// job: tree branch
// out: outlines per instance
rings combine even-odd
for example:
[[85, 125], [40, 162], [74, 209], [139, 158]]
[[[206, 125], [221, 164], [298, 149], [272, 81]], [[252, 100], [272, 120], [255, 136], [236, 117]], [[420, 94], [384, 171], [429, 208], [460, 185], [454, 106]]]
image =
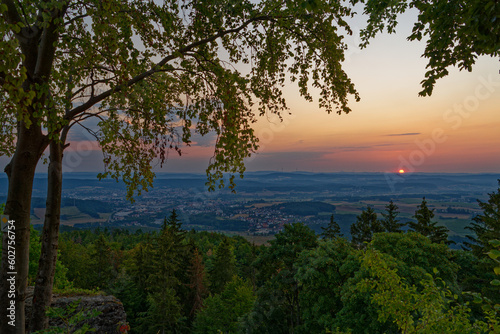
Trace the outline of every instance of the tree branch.
[[16, 24], [22, 21], [19, 13], [16, 7], [14, 2], [11, 0], [1, 0], [3, 4], [7, 5], [7, 10], [3, 15], [8, 23], [11, 24]]
[[71, 23], [80, 19], [81, 19], [91, 16], [88, 14], [81, 14], [83, 15], [78, 15], [69, 20], [64, 23], [65, 26], [71, 24]]
[[45, 81], [50, 75], [52, 68], [55, 51], [58, 37], [58, 33], [57, 31], [58, 25], [54, 24], [55, 18], [62, 18], [66, 11], [68, 4], [66, 3], [61, 10], [57, 9], [53, 11], [51, 16], [51, 20], [48, 27], [43, 30], [38, 50], [38, 55], [35, 69], [35, 73], [34, 77], [37, 79], [41, 79]]
[[21, 10], [21, 12], [24, 18], [25, 22], [26, 25], [31, 28], [29, 22], [28, 17], [25, 12], [23, 7], [19, 0], [17, 0], [17, 2]]
[[226, 35], [239, 32], [244, 29], [253, 22], [272, 20], [276, 18], [268, 15], [259, 16], [249, 19], [238, 27], [231, 29], [221, 31], [214, 35], [192, 43], [184, 47], [164, 58], [150, 69], [132, 78], [122, 85], [110, 89], [96, 96], [91, 97], [87, 102], [67, 112], [65, 116], [65, 120], [71, 120], [77, 115], [83, 112], [96, 104], [112, 95], [113, 93], [121, 91], [124, 87], [130, 87], [137, 83], [154, 74], [161, 71], [162, 67], [170, 61], [179, 57], [179, 54], [183, 55], [197, 47], [214, 41]]
[[88, 127], [82, 124], [81, 121], [82, 120], [75, 120], [75, 122], [71, 125], [76, 124], [80, 125], [83, 128], [90, 134], [98, 141], [99, 138], [97, 133]]
[[[21, 8], [25, 17], [25, 27], [21, 28], [21, 31], [18, 33], [13, 32], [16, 37], [20, 42], [20, 45], [23, 52], [27, 51], [26, 42], [31, 38], [38, 38], [38, 36], [41, 31], [36, 25], [32, 27], [29, 23], [24, 11], [21, 6]], [[14, 25], [24, 21], [23, 20], [13, 0], [1, 0], [1, 2], [7, 6], [7, 11], [2, 15], [8, 23]]]

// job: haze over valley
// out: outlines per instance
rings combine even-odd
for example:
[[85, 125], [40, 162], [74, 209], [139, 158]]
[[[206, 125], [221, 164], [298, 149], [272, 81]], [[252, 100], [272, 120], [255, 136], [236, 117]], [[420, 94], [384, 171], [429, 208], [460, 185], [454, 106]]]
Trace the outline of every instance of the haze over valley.
[[[179, 213], [185, 229], [206, 230], [240, 234], [257, 242], [263, 242], [269, 239], [287, 223], [303, 222], [319, 233], [333, 213], [345, 236], [349, 236], [349, 229], [363, 209], [372, 206], [379, 215], [391, 199], [399, 206], [399, 218], [404, 222], [410, 221], [424, 196], [436, 213], [434, 220], [450, 229], [450, 239], [460, 243], [469, 232], [463, 228], [470, 224], [471, 218], [479, 212], [477, 199], [484, 200], [496, 187], [500, 174], [413, 173], [409, 174], [377, 173], [326, 173], [261, 171], [246, 173], [243, 179], [237, 181], [236, 194], [227, 189], [209, 193], [205, 185], [206, 178], [205, 174], [158, 174], [153, 189], [135, 197], [135, 203], [125, 200], [125, 186], [113, 180], [97, 180], [94, 173], [66, 173], [63, 182], [63, 202], [61, 214], [62, 229], [77, 228], [122, 228], [145, 231], [159, 228], [164, 219], [174, 209]], [[45, 205], [46, 174], [37, 174], [34, 185], [31, 215], [33, 224], [40, 229], [44, 219]], [[7, 180], [4, 176], [0, 181], [1, 189], [7, 189]], [[5, 201], [5, 191], [0, 194]]]

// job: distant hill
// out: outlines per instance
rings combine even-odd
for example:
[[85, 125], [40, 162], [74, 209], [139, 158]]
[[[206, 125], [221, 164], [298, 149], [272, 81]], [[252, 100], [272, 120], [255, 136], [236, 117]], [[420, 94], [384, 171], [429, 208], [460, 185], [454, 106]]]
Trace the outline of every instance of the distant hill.
[[[244, 178], [236, 180], [236, 191], [240, 193], [250, 193], [262, 195], [268, 198], [269, 192], [292, 193], [321, 193], [325, 192], [335, 195], [359, 197], [387, 195], [393, 198], [410, 194], [420, 196], [451, 194], [469, 196], [473, 198], [486, 197], [488, 192], [496, 188], [500, 174], [444, 173], [409, 173], [402, 175], [394, 173], [342, 173], [277, 172], [270, 171], [266, 172], [246, 172]], [[157, 177], [154, 182], [154, 189], [174, 188], [189, 189], [206, 192], [206, 175], [190, 173], [157, 173]], [[98, 181], [95, 173], [63, 173], [63, 197], [65, 192], [83, 187], [102, 188], [119, 193], [125, 191], [124, 183], [109, 179]], [[47, 178], [46, 174], [36, 174], [33, 189], [33, 197], [42, 197], [46, 196]], [[7, 176], [0, 172], [0, 196], [7, 194]], [[305, 199], [311, 199], [311, 194], [305, 194]], [[226, 189], [217, 193], [230, 193]]]

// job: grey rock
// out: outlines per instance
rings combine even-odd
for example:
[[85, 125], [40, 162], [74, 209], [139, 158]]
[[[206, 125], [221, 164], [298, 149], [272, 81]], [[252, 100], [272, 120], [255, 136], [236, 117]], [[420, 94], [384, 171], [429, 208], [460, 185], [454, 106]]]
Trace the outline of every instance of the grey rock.
[[[79, 296], [60, 296], [54, 293], [51, 307], [56, 308], [66, 308], [73, 302], [79, 300], [80, 301], [77, 311], [82, 309], [87, 310], [96, 310], [102, 312], [97, 317], [85, 320], [85, 321], [75, 327], [75, 330], [81, 327], [86, 323], [91, 327], [97, 330], [93, 333], [104, 334], [111, 334], [120, 333], [118, 330], [119, 324], [126, 324], [126, 314], [122, 303], [118, 299], [111, 295]], [[33, 287], [28, 287], [28, 293], [26, 301], [26, 317], [28, 322], [31, 313], [32, 305]], [[49, 326], [64, 327], [63, 321], [60, 319], [49, 319]]]

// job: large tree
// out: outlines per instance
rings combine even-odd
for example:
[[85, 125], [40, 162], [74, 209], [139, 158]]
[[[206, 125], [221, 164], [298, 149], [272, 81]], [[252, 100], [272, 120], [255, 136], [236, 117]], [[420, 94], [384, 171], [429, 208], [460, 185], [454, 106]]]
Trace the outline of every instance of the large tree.
[[377, 218], [377, 214], [372, 207], [367, 207], [366, 209], [362, 210], [361, 214], [357, 216], [357, 221], [351, 225], [350, 230], [351, 235], [353, 244], [359, 247], [365, 247], [367, 243], [371, 241], [374, 233], [384, 232], [384, 229], [381, 223]]
[[387, 232], [398, 232], [398, 233], [402, 232], [402, 228], [407, 224], [405, 223], [400, 223], [400, 220], [397, 219], [398, 213], [399, 215], [398, 207], [396, 204], [395, 205], [391, 199], [388, 205], [386, 205], [386, 213], [382, 213], [383, 219], [380, 221], [386, 233]]
[[295, 276], [297, 272], [296, 262], [302, 252], [317, 247], [318, 241], [316, 234], [307, 226], [302, 223], [295, 223], [291, 224], [285, 224], [283, 230], [276, 234], [274, 239], [269, 242], [270, 246], [264, 250], [255, 263], [259, 271], [259, 280], [262, 285], [257, 291], [257, 299], [254, 305], [252, 312], [247, 315], [244, 321], [245, 325], [245, 332], [250, 333], [294, 333], [301, 326], [303, 321], [300, 309], [299, 295], [302, 288]]
[[169, 217], [165, 218], [161, 231], [155, 239], [153, 244], [154, 250], [152, 257], [154, 272], [150, 273], [147, 278], [147, 287], [149, 307], [145, 315], [145, 326], [141, 331], [150, 332], [175, 332], [178, 324], [182, 309], [179, 293], [182, 283], [180, 279], [181, 274], [186, 272], [188, 265], [188, 257], [189, 251], [185, 241], [185, 231], [181, 229], [181, 224], [174, 209]]
[[[2, 0], [0, 4], [0, 52], [3, 59], [0, 63], [1, 153], [12, 158], [5, 170], [10, 181], [5, 211], [16, 223], [16, 317], [15, 328], [2, 321], [1, 333], [24, 333], [24, 305], [27, 274], [31, 191], [35, 169], [45, 150], [49, 148], [49, 178], [41, 260], [35, 295], [35, 329], [44, 326], [44, 308], [50, 303], [53, 272], [56, 258], [62, 176], [62, 161], [70, 130], [79, 123], [94, 134], [104, 154], [105, 172], [99, 176], [121, 179], [127, 184], [129, 197], [151, 185], [154, 175], [152, 167], [156, 157], [163, 163], [170, 149], [180, 151], [179, 142], [190, 143], [191, 128], [201, 134], [215, 133], [215, 151], [207, 169], [209, 189], [223, 184], [222, 173], [230, 172], [232, 188], [234, 175], [244, 171], [243, 159], [257, 148], [257, 140], [250, 125], [257, 114], [280, 113], [287, 109], [281, 90], [287, 79], [298, 82], [300, 94], [311, 101], [309, 87], [317, 88], [320, 95], [319, 104], [329, 112], [350, 112], [347, 103], [349, 93], [358, 98], [353, 85], [341, 67], [346, 46], [340, 34], [352, 32], [344, 19], [352, 14], [350, 9], [334, 1], [300, 1], [268, 0], [257, 3], [245, 0], [225, 1], [53, 0]], [[9, 301], [7, 297], [7, 255], [3, 252], [0, 304], [2, 319]], [[98, 119], [98, 129], [89, 128], [84, 121], [90, 118]], [[4, 233], [3, 242], [6, 250], [7, 237]]]
[[213, 260], [211, 269], [209, 271], [210, 291], [215, 294], [220, 293], [223, 291], [226, 284], [231, 281], [231, 280], [236, 273], [236, 259], [234, 253], [234, 247], [228, 237], [224, 237], [221, 243], [217, 246]]
[[467, 238], [471, 241], [465, 243], [478, 258], [483, 257], [486, 253], [494, 248], [492, 244], [490, 244], [490, 240], [500, 240], [500, 180], [498, 180], [499, 187], [496, 192], [489, 193], [489, 197], [487, 202], [478, 201], [480, 207], [483, 211], [482, 214], [479, 214], [473, 218], [473, 222], [466, 228], [473, 232], [476, 235], [468, 235]]
[[410, 221], [409, 224], [410, 228], [419, 233], [429, 238], [431, 242], [440, 243], [444, 243], [449, 244], [454, 242], [448, 240], [448, 234], [449, 230], [444, 226], [438, 226], [436, 221], [431, 221], [434, 217], [434, 210], [436, 209], [431, 209], [427, 206], [427, 202], [424, 197], [421, 203], [417, 208], [414, 217], [417, 221]]
[[341, 237], [344, 235], [340, 233], [341, 231], [340, 227], [334, 218], [334, 217], [333, 213], [330, 217], [330, 220], [327, 226], [328, 227], [321, 227], [322, 231], [323, 231], [320, 235], [325, 239], [333, 239], [337, 237]]

